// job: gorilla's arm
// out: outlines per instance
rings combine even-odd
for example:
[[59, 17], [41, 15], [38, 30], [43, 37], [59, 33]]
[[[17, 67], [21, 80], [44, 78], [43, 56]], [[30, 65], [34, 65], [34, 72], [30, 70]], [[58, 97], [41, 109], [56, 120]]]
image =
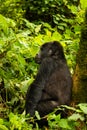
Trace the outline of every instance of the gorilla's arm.
[[29, 112], [30, 116], [33, 116], [37, 105], [39, 101], [41, 98], [42, 94], [42, 90], [43, 90], [46, 83], [48, 79], [48, 78], [52, 72], [54, 68], [53, 64], [53, 62], [54, 64], [53, 59], [49, 58], [50, 59], [45, 59], [40, 66], [39, 70], [34, 81], [30, 86], [28, 89], [26, 96], [26, 102], [25, 106], [26, 110], [26, 114], [28, 114]]

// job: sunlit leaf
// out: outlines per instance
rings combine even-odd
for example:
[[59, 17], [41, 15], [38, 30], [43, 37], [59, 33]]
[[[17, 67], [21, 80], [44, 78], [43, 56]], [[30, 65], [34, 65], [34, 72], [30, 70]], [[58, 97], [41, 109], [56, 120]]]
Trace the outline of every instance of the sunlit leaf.
[[46, 31], [47, 36], [51, 37], [51, 30], [50, 32], [47, 28]]
[[41, 119], [39, 114], [38, 111], [35, 111], [35, 115], [39, 121]]
[[40, 30], [42, 25], [38, 25], [35, 29], [35, 33], [38, 33]]
[[87, 103], [82, 103], [78, 105], [85, 115], [86, 113], [87, 115]]
[[0, 124], [0, 130], [10, 130], [5, 126]]
[[70, 129], [70, 125], [69, 127], [67, 119], [61, 119], [59, 123], [57, 124], [62, 128]]
[[80, 119], [82, 121], [84, 121], [84, 117], [77, 113], [78, 114], [74, 114], [69, 117], [68, 116], [68, 120], [78, 121], [76, 120]]
[[87, 0], [80, 0], [82, 8], [85, 9], [87, 6]]
[[59, 42], [62, 38], [62, 35], [56, 31], [55, 31], [52, 36], [53, 41], [54, 40], [58, 40]]
[[6, 18], [0, 14], [0, 29], [2, 29], [7, 36], [8, 33], [8, 26]]

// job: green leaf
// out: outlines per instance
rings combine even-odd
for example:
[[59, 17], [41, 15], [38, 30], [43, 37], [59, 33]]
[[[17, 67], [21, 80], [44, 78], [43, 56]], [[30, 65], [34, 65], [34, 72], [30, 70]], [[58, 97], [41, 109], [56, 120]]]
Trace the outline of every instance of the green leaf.
[[58, 28], [58, 29], [63, 30], [64, 30], [64, 27], [59, 25]]
[[19, 62], [21, 67], [24, 67], [25, 63], [26, 65], [24, 58], [19, 54], [18, 53], [17, 58]]
[[6, 126], [2, 125], [0, 125], [0, 130], [9, 130]]
[[69, 117], [68, 118], [69, 121], [73, 120], [71, 121], [77, 121], [79, 119], [82, 121], [84, 121], [84, 117], [81, 115], [77, 113], [78, 114], [74, 114]]
[[56, 31], [55, 31], [52, 36], [52, 39], [55, 40], [59, 40], [59, 42], [62, 38], [62, 35]]
[[39, 121], [41, 119], [39, 114], [38, 111], [35, 111], [35, 115]]
[[82, 103], [78, 105], [85, 115], [86, 113], [87, 115], [87, 103]]
[[80, 0], [82, 8], [85, 9], [87, 6], [87, 0]]
[[62, 128], [70, 129], [70, 127], [69, 127], [67, 119], [61, 119], [59, 123], [59, 126]]
[[37, 33], [41, 30], [41, 26], [43, 25], [38, 25], [35, 29], [35, 33]]
[[0, 118], [0, 124], [3, 124], [3, 119]]
[[7, 36], [8, 33], [8, 26], [6, 18], [2, 15], [0, 13], [0, 31], [2, 29]]
[[73, 6], [69, 6], [68, 4], [68, 8], [71, 9], [72, 13], [77, 13], [77, 7], [72, 5]]

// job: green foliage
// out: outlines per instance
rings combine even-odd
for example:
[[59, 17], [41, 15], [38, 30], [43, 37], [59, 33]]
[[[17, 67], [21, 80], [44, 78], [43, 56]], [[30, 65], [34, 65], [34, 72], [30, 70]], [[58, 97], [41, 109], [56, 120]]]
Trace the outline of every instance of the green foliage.
[[[35, 0], [34, 1], [32, 0], [28, 1], [22, 0], [24, 1], [18, 0], [13, 0], [15, 1], [9, 0], [1, 0], [0, 3], [1, 3], [0, 6], [1, 5], [0, 9], [0, 13], [6, 17], [12, 18], [12, 19], [16, 20], [16, 21], [19, 27], [21, 23], [21, 17], [22, 19], [25, 15], [30, 21], [36, 21], [37, 23], [41, 22], [42, 24], [42, 21], [47, 22], [52, 25], [53, 28], [56, 24], [56, 26], [59, 31], [61, 31], [61, 33], [65, 31], [68, 26], [71, 27], [73, 22], [74, 22], [76, 16], [79, 8], [79, 0], [74, 0], [76, 1], [72, 0], [73, 1], [67, 0], [44, 0], [40, 1], [40, 0], [39, 1]], [[26, 11], [27, 9], [27, 13]]]
[[[79, 128], [80, 126], [81, 130], [85, 130], [87, 128], [86, 123], [87, 125], [87, 112], [86, 114], [84, 110], [87, 110], [87, 104], [83, 104], [83, 103], [81, 104], [77, 104], [79, 105], [75, 108], [66, 106], [63, 106], [63, 110], [65, 108], [71, 111], [73, 113], [67, 118], [61, 118], [61, 115], [60, 114], [56, 115], [55, 112], [60, 109], [62, 108], [59, 108], [55, 110], [55, 111], [51, 113], [46, 116], [48, 121], [48, 126], [49, 124], [48, 130], [58, 129], [59, 130], [75, 130]], [[34, 119], [29, 117], [25, 117], [25, 115], [24, 114], [18, 115], [20, 114], [13, 114], [12, 112], [10, 113], [9, 114], [9, 118], [8, 120], [0, 119], [0, 130], [16, 130], [14, 129], [21, 130], [33, 130], [33, 125], [32, 123], [35, 123], [36, 119], [34, 121]], [[37, 123], [36, 122], [36, 127], [34, 129], [36, 130], [40, 130], [40, 129]], [[38, 120], [40, 120], [40, 116], [39, 116], [38, 112], [36, 112], [36, 116]], [[83, 122], [83, 126], [82, 124]], [[82, 109], [83, 108], [85, 109]]]
[[[19, 31], [16, 28], [16, 23], [10, 19], [6, 18], [1, 15], [0, 16], [0, 23], [1, 31], [0, 29], [1, 34], [0, 41], [0, 83], [3, 78], [4, 82], [4, 86], [6, 93], [5, 97], [6, 103], [11, 109], [14, 107], [14, 112], [15, 111], [19, 110], [21, 107], [21, 109], [24, 108], [24, 101], [25, 93], [29, 85], [33, 80], [33, 76], [31, 76], [36, 74], [36, 66], [37, 66], [34, 61], [33, 58], [37, 52], [38, 50], [38, 44], [36, 45], [33, 44], [33, 39], [30, 35], [30, 37], [27, 36], [32, 34], [32, 30], [36, 30], [36, 26], [34, 27], [32, 23], [31, 25], [28, 21], [28, 28], [31, 29], [31, 31], [26, 30], [22, 31], [23, 30]], [[4, 22], [4, 27], [3, 25]], [[14, 26], [14, 30], [13, 28]], [[17, 94], [16, 92], [17, 90]], [[16, 110], [15, 108], [16, 107]], [[15, 105], [15, 107], [14, 106]]]
[[24, 0], [20, 1], [22, 0], [0, 0], [0, 14], [2, 14], [6, 17], [13, 18], [11, 19], [18, 20], [16, 19], [20, 20], [20, 19], [23, 15], [25, 10], [24, 9]]
[[39, 1], [35, 0], [34, 1], [32, 0], [30, 1], [28, 1], [24, 4], [26, 4], [26, 8], [27, 10], [25, 14], [26, 18], [30, 20], [31, 21], [40, 21], [49, 22], [47, 23], [51, 24], [52, 27], [55, 27], [56, 26], [58, 30], [60, 30], [61, 32], [62, 34], [69, 25], [71, 28], [72, 22], [73, 22], [75, 17], [78, 10], [79, 0], [73, 1], [75, 0], [69, 1], [71, 0], [41, 0], [43, 1], [37, 0]]
[[29, 126], [25, 121], [26, 119], [24, 115], [19, 115], [11, 113], [9, 115], [9, 121], [8, 121], [1, 119], [0, 120], [0, 130], [16, 130], [14, 129], [21, 130], [26, 130], [24, 129], [28, 130], [32, 130], [32, 125], [30, 124]]
[[[69, 118], [61, 118], [61, 117], [60, 113], [59, 115], [55, 115], [55, 113], [57, 110], [52, 113], [49, 114], [47, 120], [48, 118], [49, 128], [51, 130], [55, 129], [62, 130], [75, 130], [79, 128], [82, 130], [86, 129], [87, 128], [86, 123], [87, 125], [87, 114], [85, 114], [85, 110], [84, 112], [85, 109], [86, 111], [87, 107], [87, 104], [81, 103], [83, 104], [79, 104], [76, 108], [65, 106], [61, 106], [64, 108], [69, 109], [67, 110], [71, 111], [72, 114], [69, 116], [67, 117]], [[81, 109], [84, 108], [84, 110], [83, 110]], [[83, 121], [83, 126], [82, 124]], [[59, 108], [58, 109], [59, 111]]]

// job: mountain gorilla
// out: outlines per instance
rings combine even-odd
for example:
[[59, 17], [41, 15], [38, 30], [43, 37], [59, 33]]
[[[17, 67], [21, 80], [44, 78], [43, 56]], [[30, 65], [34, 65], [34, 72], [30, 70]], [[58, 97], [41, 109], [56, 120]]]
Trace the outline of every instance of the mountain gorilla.
[[72, 82], [71, 76], [68, 68], [64, 54], [63, 49], [60, 43], [56, 41], [52, 41], [54, 42], [48, 42], [42, 45], [40, 49], [40, 52], [36, 55], [35, 59], [38, 64], [40, 64], [40, 66], [37, 74], [35, 79], [31, 85], [29, 87], [26, 96], [26, 105], [25, 103], [26, 114], [30, 113], [30, 116], [34, 116], [36, 110], [37, 111], [38, 111], [41, 117], [42, 117], [46, 115], [54, 110], [54, 108], [57, 108], [57, 106], [64, 105], [69, 105], [71, 100], [71, 96]]

